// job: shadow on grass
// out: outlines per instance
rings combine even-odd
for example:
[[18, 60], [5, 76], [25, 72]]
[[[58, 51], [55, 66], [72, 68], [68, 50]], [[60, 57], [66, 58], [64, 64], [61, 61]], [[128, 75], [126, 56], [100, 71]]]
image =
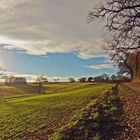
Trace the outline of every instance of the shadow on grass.
[[122, 115], [123, 111], [123, 105], [118, 95], [118, 87], [117, 85], [111, 88], [113, 89], [110, 91], [105, 92], [101, 97], [96, 100], [94, 100], [83, 109], [82, 109], [80, 113], [76, 115], [75, 116], [69, 124], [60, 129], [60, 131], [54, 134], [50, 139], [51, 140], [111, 140], [112, 136], [116, 134], [119, 131], [117, 130], [121, 131], [121, 127], [118, 124], [118, 118]]
[[117, 95], [117, 99], [114, 102], [115, 105], [117, 109], [114, 113], [108, 113], [108, 115], [106, 115], [104, 111], [102, 111], [100, 112], [102, 117], [100, 118], [102, 118], [100, 124], [101, 122], [101, 126], [100, 131], [102, 135], [102, 139], [105, 140], [111, 140], [115, 137], [117, 137], [125, 128], [126, 130], [126, 126], [121, 126], [119, 122], [119, 120], [123, 113], [123, 104], [118, 96]]

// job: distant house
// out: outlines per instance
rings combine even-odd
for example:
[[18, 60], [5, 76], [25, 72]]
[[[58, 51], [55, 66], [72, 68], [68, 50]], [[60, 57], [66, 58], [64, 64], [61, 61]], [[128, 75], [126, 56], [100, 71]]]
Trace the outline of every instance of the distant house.
[[11, 76], [13, 77], [7, 77], [5, 81], [5, 84], [8, 85], [24, 85], [28, 82], [26, 82], [26, 78], [22, 77], [17, 77]]

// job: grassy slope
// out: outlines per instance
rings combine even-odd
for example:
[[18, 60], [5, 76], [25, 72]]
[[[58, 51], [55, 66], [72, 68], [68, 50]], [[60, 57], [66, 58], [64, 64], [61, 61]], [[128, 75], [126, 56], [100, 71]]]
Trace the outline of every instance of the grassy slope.
[[56, 83], [49, 83], [45, 85], [44, 86], [45, 90], [46, 88], [46, 93], [54, 93], [58, 92], [69, 91], [81, 88], [86, 88], [84, 87], [92, 85], [92, 83], [58, 83], [60, 84]]
[[[37, 84], [33, 84], [31, 83], [25, 86], [19, 87], [17, 87], [7, 86], [3, 84], [0, 84], [0, 101], [8, 98], [19, 97], [24, 96], [37, 95], [38, 93], [38, 86]], [[69, 91], [80, 88], [84, 88], [86, 86], [91, 85], [88, 83], [61, 83], [57, 84], [59, 83], [48, 83], [45, 85], [43, 85], [43, 93], [49, 94], [66, 91]]]
[[49, 140], [67, 140], [65, 139], [72, 140], [92, 140], [106, 139], [110, 139], [110, 130], [111, 132], [113, 127], [114, 128], [115, 123], [117, 120], [119, 114], [118, 114], [120, 110], [120, 102], [118, 94], [118, 87], [116, 86], [114, 87], [113, 87], [111, 91], [105, 92], [98, 98], [93, 100], [87, 105], [79, 112], [75, 115], [74, 116], [70, 122], [65, 126], [59, 129], [59, 131], [54, 134]]
[[25, 96], [29, 95], [29, 94], [17, 88], [13, 87], [9, 87], [4, 85], [0, 85], [0, 101], [2, 98], [2, 100], [6, 98], [16, 97], [15, 96], [17, 97], [18, 96], [23, 96], [27, 95]]
[[[31, 133], [35, 131], [37, 131], [41, 128], [45, 127], [49, 129], [51, 122], [53, 122], [59, 118], [63, 118], [82, 107], [81, 105], [89, 102], [90, 98], [104, 91], [112, 85], [106, 84], [100, 84], [96, 85], [88, 84], [90, 85], [81, 84], [76, 86], [76, 84], [61, 84], [63, 85], [59, 85], [60, 91], [60, 93], [58, 88], [57, 93], [41, 95], [26, 97], [22, 97], [13, 99], [9, 99], [6, 101], [1, 103], [0, 106], [0, 139], [6, 138], [5, 139], [11, 138], [9, 139], [15, 139], [15, 137], [22, 137], [26, 134]], [[60, 87], [65, 85], [66, 91]], [[75, 88], [73, 88], [74, 86], [75, 85]]]

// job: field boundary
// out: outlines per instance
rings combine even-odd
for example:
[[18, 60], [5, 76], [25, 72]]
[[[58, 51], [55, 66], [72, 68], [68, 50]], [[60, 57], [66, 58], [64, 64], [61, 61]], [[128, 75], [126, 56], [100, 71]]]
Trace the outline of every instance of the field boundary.
[[85, 139], [92, 140], [104, 139], [108, 138], [112, 129], [112, 127], [114, 127], [118, 116], [118, 112], [120, 112], [121, 107], [119, 98], [117, 94], [118, 92], [118, 87], [117, 85], [111, 88], [113, 89], [110, 91], [105, 92], [102, 96], [98, 98], [93, 100], [77, 114], [75, 115], [74, 116], [71, 122], [65, 126], [64, 126], [49, 139], [50, 140], [70, 140], [68, 139], [78, 140], [76, 139], [85, 140]]

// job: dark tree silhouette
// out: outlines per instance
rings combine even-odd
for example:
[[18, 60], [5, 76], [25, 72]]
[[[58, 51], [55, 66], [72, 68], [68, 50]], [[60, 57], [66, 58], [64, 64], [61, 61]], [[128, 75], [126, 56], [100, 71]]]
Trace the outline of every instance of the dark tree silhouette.
[[[102, 1], [98, 6], [89, 12], [89, 18], [90, 20], [103, 19], [105, 22], [105, 27], [107, 30], [107, 35], [106, 42], [104, 46], [104, 49], [110, 54], [111, 58], [112, 59], [118, 62], [121, 67], [121, 68], [125, 66], [125, 71], [126, 69], [130, 72], [132, 79], [134, 74], [134, 73], [138, 73], [139, 62], [140, 56], [139, 58], [140, 50], [140, 0], [105, 0], [107, 1]], [[135, 56], [135, 60], [133, 60], [135, 64], [136, 69], [134, 72], [132, 69], [132, 65], [130, 59], [133, 56]]]
[[36, 81], [38, 84], [38, 90], [39, 94], [41, 94], [43, 89], [43, 83], [44, 85], [47, 81], [48, 83], [47, 77], [46, 79], [43, 75], [39, 75], [36, 80]]
[[85, 77], [83, 77], [79, 79], [79, 82], [86, 82], [87, 78]]
[[92, 77], [88, 77], [87, 82], [92, 82], [93, 78]]
[[90, 20], [94, 20], [98, 18], [104, 18], [105, 20], [105, 26], [107, 29], [111, 34], [111, 40], [110, 38], [111, 44], [109, 45], [112, 45], [117, 48], [133, 50], [140, 48], [140, 1], [138, 0], [107, 0], [100, 4], [98, 8], [94, 8], [92, 9], [94, 10], [90, 11], [89, 16]]
[[68, 79], [70, 83], [76, 82], [75, 81], [75, 79], [71, 77], [71, 78]]

